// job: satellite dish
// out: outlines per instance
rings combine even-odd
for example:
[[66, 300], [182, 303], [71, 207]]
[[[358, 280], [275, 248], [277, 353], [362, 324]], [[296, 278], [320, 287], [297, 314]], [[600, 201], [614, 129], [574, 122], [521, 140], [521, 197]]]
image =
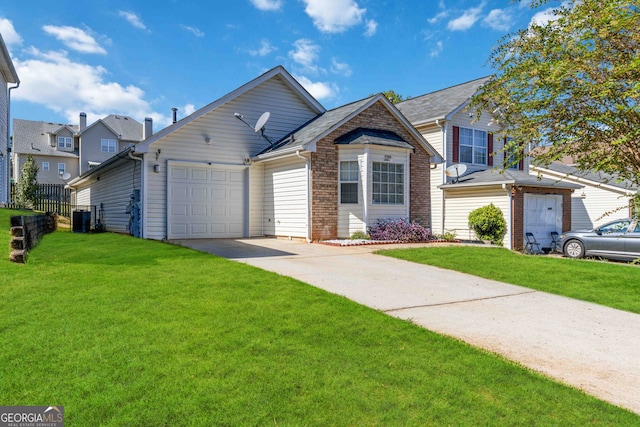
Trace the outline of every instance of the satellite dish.
[[69, 172], [65, 172], [64, 174], [63, 172], [62, 179], [66, 181], [67, 180], [71, 177], [71, 174]]
[[262, 114], [257, 121], [254, 130], [256, 132], [258, 132], [262, 130], [266, 124], [270, 117], [270, 112], [267, 111]]
[[460, 176], [464, 174], [467, 170], [467, 166], [464, 164], [454, 164], [446, 168], [445, 173], [446, 175], [450, 177], [454, 177], [454, 179], [453, 183], [457, 183]]

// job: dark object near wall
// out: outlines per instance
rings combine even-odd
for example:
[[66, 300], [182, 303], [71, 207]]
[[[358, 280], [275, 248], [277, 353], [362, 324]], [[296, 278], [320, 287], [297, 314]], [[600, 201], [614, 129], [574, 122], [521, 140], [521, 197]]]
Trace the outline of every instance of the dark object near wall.
[[50, 233], [56, 230], [56, 214], [48, 212], [47, 214], [28, 216], [11, 216], [11, 240], [10, 244], [11, 252], [9, 257], [12, 262], [21, 263], [26, 263], [28, 251], [38, 245], [43, 235]]

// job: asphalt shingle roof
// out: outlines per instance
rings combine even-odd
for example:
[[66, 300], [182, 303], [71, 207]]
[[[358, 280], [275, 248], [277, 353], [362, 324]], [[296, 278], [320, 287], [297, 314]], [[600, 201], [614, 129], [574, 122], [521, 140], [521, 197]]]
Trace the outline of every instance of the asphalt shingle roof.
[[486, 170], [469, 173], [460, 177], [457, 183], [449, 182], [440, 186], [441, 188], [452, 189], [460, 187], [482, 186], [502, 183], [523, 186], [553, 188], [578, 189], [584, 186], [552, 179], [538, 177], [530, 174], [524, 171], [509, 169], [501, 171], [489, 169]]
[[395, 105], [411, 123], [415, 124], [426, 120], [439, 118], [445, 116], [453, 111], [469, 100], [482, 85], [489, 80], [488, 76], [447, 88], [413, 98]]
[[601, 172], [592, 172], [580, 170], [576, 167], [558, 162], [554, 162], [540, 167], [565, 175], [570, 175], [578, 178], [582, 178], [591, 181], [605, 184], [631, 191], [636, 191], [640, 190], [637, 186], [630, 181], [626, 180], [619, 181], [615, 175], [608, 174]]
[[349, 144], [368, 145], [379, 145], [412, 149], [413, 147], [394, 132], [384, 130], [363, 128], [358, 128], [346, 134], [341, 136], [335, 140], [335, 144], [351, 145]]
[[143, 128], [142, 124], [131, 117], [119, 115], [109, 115], [101, 120], [119, 135], [121, 140], [138, 142], [142, 140]]
[[59, 150], [49, 144], [50, 139], [49, 134], [57, 131], [61, 128], [65, 126], [69, 127], [74, 133], [78, 131], [78, 126], [65, 124], [17, 119], [13, 120], [13, 151], [17, 153], [24, 154], [41, 155], [63, 157], [78, 157], [77, 150], [71, 152]]

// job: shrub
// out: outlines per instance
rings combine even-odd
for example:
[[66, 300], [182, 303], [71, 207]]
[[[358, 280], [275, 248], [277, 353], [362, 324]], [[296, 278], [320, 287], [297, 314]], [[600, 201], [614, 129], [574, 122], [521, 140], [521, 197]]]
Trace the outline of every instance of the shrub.
[[449, 231], [445, 232], [441, 235], [439, 237], [440, 239], [451, 242], [452, 240], [453, 242], [456, 238], [457, 237], [455, 232], [447, 232]]
[[506, 222], [501, 210], [492, 203], [488, 205], [477, 209], [471, 212], [468, 217], [469, 223], [469, 227], [474, 230], [478, 238], [484, 240], [490, 240], [493, 244], [502, 245], [502, 241], [506, 233]]
[[431, 231], [417, 223], [402, 219], [394, 219], [390, 220], [378, 220], [374, 226], [369, 229], [369, 234], [372, 240], [394, 240], [406, 242], [419, 242], [431, 240]]
[[367, 232], [363, 231], [360, 230], [355, 232], [350, 236], [350, 239], [355, 240], [368, 240], [371, 238]]

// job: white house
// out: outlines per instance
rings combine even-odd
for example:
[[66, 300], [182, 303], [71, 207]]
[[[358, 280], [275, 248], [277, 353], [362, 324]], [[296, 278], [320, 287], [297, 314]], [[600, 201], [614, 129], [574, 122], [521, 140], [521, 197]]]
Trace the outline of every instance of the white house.
[[[9, 154], [10, 150], [9, 146], [10, 100], [10, 95], [11, 91], [19, 86], [20, 82], [9, 53], [1, 35], [0, 36], [0, 204], [8, 203], [10, 194], [9, 171]], [[11, 87], [8, 87], [8, 83], [15, 84]]]
[[583, 185], [583, 188], [574, 192], [571, 197], [572, 207], [572, 229], [592, 229], [608, 222], [632, 216], [632, 201], [640, 189], [630, 181], [618, 180], [615, 176], [599, 172], [588, 172], [582, 171], [571, 165], [558, 162], [554, 162], [544, 166], [531, 166], [530, 173], [554, 180], [573, 183]]
[[150, 239], [170, 239], [281, 236], [301, 238], [311, 241], [348, 236], [356, 230], [364, 230], [378, 219], [403, 218], [414, 220], [428, 227], [431, 220], [429, 168], [443, 159], [396, 108], [381, 94], [328, 111], [316, 100], [283, 68], [278, 66], [154, 135], [149, 131], [141, 143], [115, 156], [70, 182], [78, 205], [95, 205], [107, 230], [124, 232]]
[[[446, 161], [430, 169], [433, 232], [439, 234], [452, 231], [461, 239], [475, 239], [475, 234], [468, 226], [468, 216], [471, 211], [491, 203], [500, 208], [507, 224], [507, 233], [503, 241], [504, 246], [511, 249], [523, 249], [525, 232], [533, 233], [542, 246], [551, 246], [551, 231], [568, 231], [571, 227], [571, 193], [583, 185], [529, 175], [529, 158], [517, 164], [509, 160], [509, 154], [502, 151], [508, 136], [497, 133], [491, 125], [491, 114], [484, 112], [480, 121], [475, 122], [467, 108], [470, 98], [489, 77], [485, 77], [407, 100], [396, 106]], [[459, 171], [465, 170], [463, 174], [456, 173], [455, 164]]]

